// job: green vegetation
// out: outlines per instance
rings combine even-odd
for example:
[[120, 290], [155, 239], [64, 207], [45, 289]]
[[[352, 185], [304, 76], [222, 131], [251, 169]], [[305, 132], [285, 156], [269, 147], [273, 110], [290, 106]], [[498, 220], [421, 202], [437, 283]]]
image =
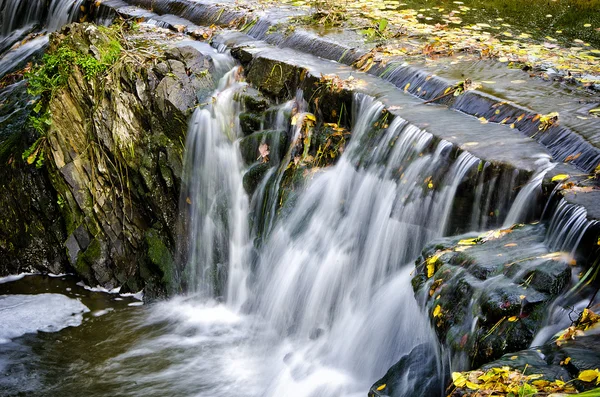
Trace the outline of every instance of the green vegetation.
[[28, 80], [28, 92], [39, 98], [33, 110], [34, 115], [30, 116], [30, 123], [40, 136], [23, 154], [23, 159], [29, 164], [35, 164], [38, 168], [43, 165], [45, 148], [47, 141], [46, 133], [51, 124], [51, 113], [48, 107], [51, 100], [58, 90], [66, 85], [70, 76], [77, 67], [88, 81], [105, 72], [119, 59], [122, 50], [121, 41], [121, 25], [114, 25], [110, 28], [99, 26], [98, 30], [110, 39], [105, 43], [101, 41], [96, 54], [84, 52], [74, 45], [68, 36], [62, 41], [58, 47], [47, 52], [42, 58], [40, 63], [27, 72], [25, 76]]

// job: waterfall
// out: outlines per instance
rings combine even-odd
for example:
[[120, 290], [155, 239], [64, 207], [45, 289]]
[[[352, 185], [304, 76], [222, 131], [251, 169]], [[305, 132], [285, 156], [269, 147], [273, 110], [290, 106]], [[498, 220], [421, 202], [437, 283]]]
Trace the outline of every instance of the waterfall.
[[540, 194], [542, 182], [544, 177], [547, 172], [554, 168], [556, 163], [551, 162], [550, 156], [544, 156], [535, 162], [539, 166], [528, 182], [519, 192], [503, 225], [505, 228], [517, 223], [527, 221], [528, 214], [532, 212], [532, 207], [536, 206], [538, 195]]
[[[19, 41], [24, 39], [28, 34], [38, 30], [47, 31], [55, 31], [59, 29], [63, 26], [77, 19], [83, 0], [52, 0], [48, 1], [38, 0], [0, 0], [0, 54]], [[41, 48], [46, 42], [40, 44], [37, 49]]]
[[184, 252], [184, 280], [189, 291], [198, 292], [207, 297], [226, 296], [226, 301], [234, 306], [242, 304], [246, 299], [245, 289], [248, 241], [247, 219], [248, 215], [248, 199], [242, 186], [242, 164], [235, 140], [241, 136], [239, 121], [240, 105], [233, 98], [237, 90], [241, 89], [245, 84], [239, 82], [240, 69], [236, 66], [222, 78], [210, 104], [205, 108], [196, 110], [192, 116], [187, 137], [181, 204], [184, 233], [187, 237], [179, 251]]
[[[376, 379], [404, 353], [421, 343], [433, 341], [428, 323], [415, 302], [410, 285], [411, 261], [426, 242], [445, 233], [456, 191], [467, 174], [480, 160], [465, 152], [452, 160], [451, 144], [443, 140], [434, 145], [432, 135], [396, 117], [385, 130], [373, 132], [373, 126], [382, 116], [383, 105], [367, 96], [357, 95], [355, 99], [355, 119], [350, 143], [336, 165], [315, 175], [288, 215], [276, 224], [260, 254], [251, 301], [253, 309], [296, 349], [287, 368], [275, 378], [267, 395], [316, 395], [323, 392], [344, 395], [354, 389], [343, 379]], [[310, 361], [322, 363], [321, 369], [307, 370]]]
[[545, 242], [548, 247], [557, 251], [565, 251], [574, 254], [581, 240], [588, 229], [598, 223], [594, 221], [587, 220], [587, 212], [585, 208], [580, 206], [568, 203], [566, 200], [562, 199], [557, 206], [549, 223], [548, 229]]

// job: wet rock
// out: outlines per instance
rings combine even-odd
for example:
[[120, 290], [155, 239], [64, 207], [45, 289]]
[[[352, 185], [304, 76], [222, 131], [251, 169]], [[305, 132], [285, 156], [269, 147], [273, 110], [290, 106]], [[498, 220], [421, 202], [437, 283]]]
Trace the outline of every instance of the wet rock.
[[[291, 97], [294, 93], [292, 87], [296, 87], [301, 74], [304, 69], [285, 63], [266, 58], [256, 57], [251, 62], [247, 70], [247, 78], [248, 82], [261, 91], [276, 98]], [[241, 56], [242, 60], [245, 57]]]
[[239, 144], [241, 154], [243, 159], [246, 164], [251, 164], [260, 159], [262, 160], [259, 150], [260, 145], [264, 144], [268, 145], [269, 153], [268, 157], [269, 161], [272, 165], [277, 164], [282, 158], [285, 153], [287, 145], [287, 136], [284, 131], [268, 130], [263, 131], [259, 131], [240, 139]]
[[240, 127], [244, 135], [249, 135], [255, 132], [260, 130], [263, 123], [263, 118], [259, 115], [255, 113], [248, 112], [244, 112], [239, 115], [240, 123]]
[[482, 236], [466, 235], [443, 239], [428, 245], [416, 263], [418, 271], [413, 281], [415, 292], [421, 298], [429, 313], [440, 341], [458, 355], [463, 355], [472, 363], [479, 365], [499, 357], [508, 352], [521, 350], [529, 346], [540, 326], [549, 303], [564, 290], [570, 277], [570, 267], [562, 257], [548, 252], [544, 245], [545, 229], [541, 224], [488, 232]]
[[[19, 202], [27, 203], [23, 210], [2, 218], [7, 220], [6, 225], [0, 222], [0, 257], [0, 274], [38, 269], [57, 272], [74, 271], [90, 285], [101, 285], [108, 288], [122, 286], [122, 292], [136, 292], [145, 287], [148, 298], [163, 296], [176, 288], [172, 272], [182, 168], [183, 143], [187, 129], [187, 117], [198, 104], [198, 90], [213, 90], [214, 84], [210, 71], [214, 69], [210, 59], [191, 47], [167, 49], [145, 37], [141, 45], [154, 46], [151, 51], [136, 53], [136, 62], [117, 62], [105, 73], [86, 77], [79, 67], [74, 66], [66, 84], [56, 90], [48, 104], [53, 119], [48, 132], [44, 167], [39, 170], [15, 160], [10, 163], [14, 179], [2, 179], [8, 191], [33, 193], [37, 199], [23, 193], [18, 197], [0, 196], [0, 203], [10, 200], [9, 212]], [[49, 47], [51, 52], [63, 45], [82, 54], [99, 55], [111, 39], [105, 31], [89, 24], [72, 24], [64, 30], [52, 35]], [[10, 158], [19, 159], [25, 148], [35, 140], [24, 136], [14, 140], [21, 142], [8, 152], [3, 164]], [[26, 225], [26, 238], [9, 226], [9, 222]], [[159, 53], [158, 62], [154, 56], [150, 53]]]
[[245, 87], [243, 91], [242, 91], [237, 94], [235, 99], [242, 103], [246, 111], [256, 113], [260, 113], [266, 111], [270, 104], [270, 101], [259, 91], [251, 87]]
[[253, 194], [262, 179], [271, 166], [267, 163], [254, 163], [246, 172], [243, 177], [243, 185], [246, 192], [250, 197]]
[[431, 397], [442, 396], [443, 390], [441, 386], [443, 383], [443, 374], [441, 374], [436, 361], [436, 353], [430, 344], [422, 344], [417, 346], [409, 353], [404, 356], [388, 370], [386, 374], [371, 387], [368, 396], [373, 397], [387, 396], [390, 397], [402, 397], [425, 396]]

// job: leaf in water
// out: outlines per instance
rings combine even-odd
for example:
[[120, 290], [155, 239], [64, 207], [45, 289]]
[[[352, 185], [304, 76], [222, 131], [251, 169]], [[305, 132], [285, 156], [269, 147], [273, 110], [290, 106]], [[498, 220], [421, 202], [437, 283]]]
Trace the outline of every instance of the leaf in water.
[[517, 316], [512, 316], [508, 318], [508, 321], [511, 322], [515, 322], [519, 319], [518, 318]]
[[267, 162], [269, 159], [268, 160], [268, 156], [270, 153], [269, 147], [266, 143], [262, 143], [259, 147], [259, 153], [260, 155], [258, 159], [262, 160], [263, 163]]
[[383, 390], [388, 385], [384, 384], [381, 384], [383, 385], [378, 386], [376, 390], [379, 391]]
[[378, 29], [381, 32], [385, 31], [388, 25], [388, 20], [384, 18], [383, 18], [379, 20]]
[[476, 245], [480, 240], [478, 236], [477, 238], [463, 239], [458, 242], [458, 245]]
[[507, 243], [509, 244], [505, 244], [504, 247], [514, 247], [518, 245], [517, 243]]
[[410, 86], [410, 83], [407, 83], [404, 88], [404, 92], [407, 92]]
[[441, 314], [441, 306], [438, 304], [434, 309], [433, 313], [433, 317], [439, 317]]

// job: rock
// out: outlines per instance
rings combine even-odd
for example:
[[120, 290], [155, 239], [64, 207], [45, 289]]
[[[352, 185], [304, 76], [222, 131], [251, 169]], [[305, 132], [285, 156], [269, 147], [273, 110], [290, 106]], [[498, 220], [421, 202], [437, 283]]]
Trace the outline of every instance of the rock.
[[249, 112], [256, 113], [261, 113], [267, 110], [271, 102], [259, 91], [254, 88], [248, 86], [242, 91], [237, 93], [235, 99], [243, 104], [245, 110]]
[[246, 172], [243, 177], [243, 185], [246, 192], [251, 197], [258, 186], [260, 182], [271, 166], [267, 163], [254, 163]]
[[253, 113], [248, 112], [244, 112], [239, 115], [240, 123], [240, 127], [244, 135], [249, 135], [261, 129], [263, 123], [263, 119], [260, 115]]
[[417, 271], [413, 281], [413, 287], [418, 297], [423, 297], [423, 302], [431, 316], [438, 337], [442, 344], [450, 348], [454, 354], [467, 355], [469, 361], [477, 366], [498, 358], [506, 353], [525, 349], [532, 341], [541, 324], [548, 306], [565, 288], [570, 277], [570, 265], [559, 257], [549, 253], [543, 244], [546, 229], [541, 224], [488, 232], [483, 238], [476, 235], [467, 235], [448, 238], [433, 242], [426, 247], [417, 262]]
[[429, 397], [442, 396], [443, 392], [442, 385], [444, 376], [440, 373], [436, 359], [437, 355], [434, 348], [429, 344], [424, 343], [415, 347], [412, 351], [401, 358], [396, 364], [391, 367], [383, 377], [372, 385], [367, 396], [372, 397], [380, 397], [384, 396], [393, 397], [402, 397], [425, 396]]
[[[0, 168], [7, 168], [15, 177], [2, 180], [4, 191], [20, 192], [16, 197], [0, 196], [0, 203], [7, 205], [0, 209], [0, 274], [30, 271], [76, 272], [88, 284], [112, 288], [122, 285], [122, 292], [136, 292], [145, 287], [147, 298], [163, 296], [176, 290], [173, 266], [182, 166], [183, 143], [187, 129], [187, 117], [199, 103], [197, 91], [214, 89], [212, 60], [191, 47], [166, 48], [168, 34], [157, 32], [151, 40], [146, 35], [136, 46], [152, 46], [151, 51], [138, 51], [135, 62], [116, 61], [111, 68], [94, 75], [85, 75], [79, 66], [73, 66], [67, 84], [56, 89], [48, 103], [52, 118], [46, 139], [44, 168], [38, 170], [20, 162], [21, 153], [36, 139], [14, 133], [10, 149], [0, 164]], [[88, 24], [73, 24], [50, 37], [50, 52], [65, 46], [83, 56], [99, 57], [116, 36], [111, 31]], [[8, 140], [3, 137], [0, 124], [0, 145]], [[11, 167], [3, 166], [12, 157]], [[147, 54], [158, 53], [158, 60]], [[129, 36], [130, 43], [138, 39]]]
[[239, 140], [239, 145], [242, 158], [246, 164], [251, 164], [260, 159], [261, 157], [259, 150], [260, 144], [267, 144], [269, 152], [270, 152], [268, 156], [270, 164], [274, 165], [280, 162], [287, 149], [287, 135], [284, 131], [268, 130], [263, 131], [258, 131]]

